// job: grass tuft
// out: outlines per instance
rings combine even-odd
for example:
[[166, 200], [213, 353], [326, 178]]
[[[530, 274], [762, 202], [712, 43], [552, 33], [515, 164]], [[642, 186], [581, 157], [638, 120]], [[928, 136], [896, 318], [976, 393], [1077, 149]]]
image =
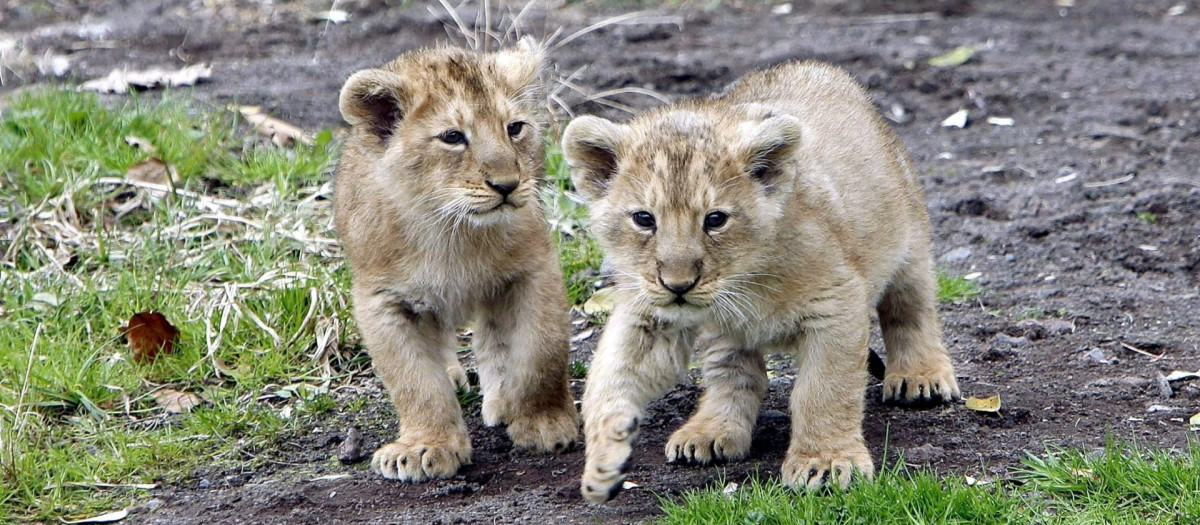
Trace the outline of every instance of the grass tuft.
[[937, 271], [937, 297], [939, 302], [960, 303], [968, 301], [981, 295], [983, 291], [981, 287], [976, 283], [961, 277], [952, 276], [941, 271]]

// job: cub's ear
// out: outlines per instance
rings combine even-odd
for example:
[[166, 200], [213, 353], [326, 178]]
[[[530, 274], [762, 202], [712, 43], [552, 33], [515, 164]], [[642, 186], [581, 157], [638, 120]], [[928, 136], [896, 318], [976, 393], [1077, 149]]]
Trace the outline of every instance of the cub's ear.
[[564, 131], [562, 141], [564, 158], [571, 172], [572, 181], [576, 189], [584, 199], [590, 202], [603, 198], [607, 193], [617, 169], [617, 145], [627, 131], [626, 126], [616, 124], [608, 120], [593, 116], [582, 116], [572, 120]]
[[352, 126], [365, 126], [370, 133], [376, 136], [382, 141], [386, 141], [394, 134], [396, 124], [404, 117], [404, 80], [398, 75], [389, 71], [378, 69], [367, 69], [358, 72], [351, 76], [342, 88], [339, 99], [339, 106], [344, 120]]
[[798, 119], [789, 115], [772, 115], [759, 122], [743, 124], [744, 133], [741, 148], [743, 162], [750, 177], [769, 189], [781, 184], [787, 184], [795, 174], [788, 169], [787, 161], [799, 148], [802, 138], [801, 125]]
[[519, 90], [524, 89], [532, 85], [537, 81], [541, 71], [545, 54], [545, 47], [533, 37], [525, 36], [520, 39], [516, 45], [508, 49], [500, 51], [495, 55], [495, 65], [498, 75], [505, 80], [514, 88]]

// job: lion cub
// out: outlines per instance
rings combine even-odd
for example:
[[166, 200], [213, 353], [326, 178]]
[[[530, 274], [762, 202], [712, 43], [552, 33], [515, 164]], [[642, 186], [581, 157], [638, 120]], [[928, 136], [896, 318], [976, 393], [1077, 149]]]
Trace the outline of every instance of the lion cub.
[[578, 435], [578, 418], [568, 386], [569, 331], [559, 262], [537, 198], [537, 182], [543, 166], [543, 141], [536, 118], [536, 95], [542, 51], [532, 40], [524, 40], [517, 48], [493, 54], [477, 54], [447, 47], [406, 53], [382, 67], [356, 72], [340, 93], [340, 111], [351, 128], [336, 177], [335, 209], [337, 228], [352, 269], [355, 316], [375, 370], [390, 394], [399, 417], [399, 437], [375, 451], [371, 468], [387, 478], [415, 481], [452, 476], [471, 457], [471, 445], [454, 387], [467, 387], [467, 377], [456, 356], [456, 329], [470, 321], [474, 328], [474, 348], [483, 398], [482, 415], [487, 426], [507, 422], [507, 432], [517, 447], [556, 452], [568, 448]]
[[700, 463], [744, 457], [750, 449], [752, 430], [768, 384], [763, 354], [782, 351], [794, 353], [797, 372], [791, 399], [792, 433], [781, 476], [790, 486], [820, 486], [828, 478], [845, 487], [855, 469], [870, 479], [874, 465], [861, 433], [871, 310], [878, 311], [888, 353], [883, 398], [894, 402], [943, 401], [959, 396], [954, 370], [940, 337], [927, 215], [909, 157], [897, 137], [876, 114], [867, 95], [849, 75], [831, 66], [805, 61], [749, 74], [719, 98], [687, 102], [647, 112], [622, 125], [587, 115], [570, 122], [562, 141], [577, 190], [590, 202], [593, 230], [616, 268], [617, 305], [595, 353], [582, 406], [586, 441], [586, 463], [581, 485], [586, 500], [610, 500], [620, 488], [646, 404], [672, 386], [685, 373], [692, 348], [700, 349], [706, 390], [693, 417], [672, 435], [666, 446], [667, 460]]

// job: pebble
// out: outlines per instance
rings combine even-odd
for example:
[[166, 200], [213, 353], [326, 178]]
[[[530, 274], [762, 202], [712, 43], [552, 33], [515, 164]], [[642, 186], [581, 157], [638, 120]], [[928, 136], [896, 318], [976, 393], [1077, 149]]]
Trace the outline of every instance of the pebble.
[[164, 504], [163, 500], [158, 498], [154, 498], [140, 505], [135, 506], [129, 509], [130, 514], [153, 511]]
[[208, 489], [212, 487], [212, 482], [207, 479], [201, 479], [198, 484], [199, 488], [204, 489]]
[[970, 257], [972, 253], [972, 248], [965, 246], [952, 249], [940, 257], [940, 261], [944, 263], [951, 263], [964, 260]]
[[1100, 348], [1093, 348], [1085, 354], [1086, 358], [1098, 363], [1103, 364], [1110, 364], [1111, 360], [1107, 356]]
[[990, 341], [993, 345], [1000, 344], [1004, 344], [1013, 347], [1023, 347], [1029, 345], [1029, 339], [1023, 336], [1017, 338], [1001, 332], [999, 332], [994, 335]]
[[351, 427], [345, 432], [345, 437], [338, 447], [338, 459], [341, 463], [346, 464], [354, 463], [362, 459], [362, 438], [360, 433], [355, 427]]

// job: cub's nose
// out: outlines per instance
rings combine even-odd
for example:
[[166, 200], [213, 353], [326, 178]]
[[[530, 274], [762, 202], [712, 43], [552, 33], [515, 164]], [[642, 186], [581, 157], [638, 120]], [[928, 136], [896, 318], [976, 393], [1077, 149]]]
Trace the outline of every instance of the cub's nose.
[[660, 284], [665, 288], [678, 296], [682, 296], [695, 287], [695, 286], [699, 279], [697, 278], [688, 281], [684, 280], [680, 281], [666, 281], [660, 276]]
[[487, 185], [502, 196], [506, 197], [514, 191], [518, 185], [517, 181], [498, 181], [486, 180]]

